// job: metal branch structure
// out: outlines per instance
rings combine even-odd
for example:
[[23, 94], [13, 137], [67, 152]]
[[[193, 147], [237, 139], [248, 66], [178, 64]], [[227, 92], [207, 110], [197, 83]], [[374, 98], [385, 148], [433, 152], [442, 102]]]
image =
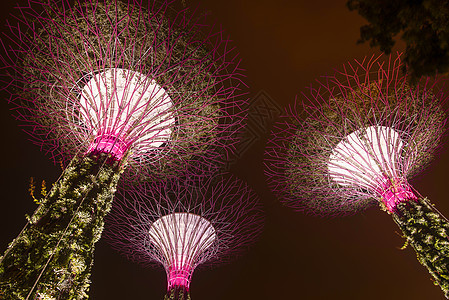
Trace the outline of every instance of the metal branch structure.
[[190, 299], [189, 287], [194, 270], [200, 265], [208, 265], [222, 263], [234, 257], [252, 244], [262, 231], [263, 214], [255, 193], [245, 184], [239, 180], [230, 178], [226, 179], [207, 178], [197, 179], [188, 178], [181, 181], [172, 180], [161, 183], [149, 183], [141, 185], [139, 189], [133, 188], [120, 190], [111, 212], [108, 216], [105, 234], [111, 245], [129, 259], [144, 265], [163, 265], [167, 275], [167, 293], [165, 299]]
[[86, 299], [95, 242], [100, 238], [103, 227], [103, 218], [109, 210], [118, 181], [122, 173], [130, 180], [160, 180], [190, 172], [208, 172], [217, 168], [237, 141], [235, 133], [241, 128], [246, 108], [245, 88], [237, 55], [222, 31], [201, 24], [188, 10], [174, 12], [168, 2], [156, 3], [131, 0], [123, 2], [115, 0], [60, 1], [56, 3], [30, 0], [27, 5], [17, 7], [16, 13], [8, 22], [9, 32], [2, 36], [1, 70], [0, 81], [10, 95], [10, 102], [15, 108], [15, 114], [34, 141], [57, 162], [70, 162], [58, 181], [19, 235], [8, 247], [0, 262], [0, 287], [3, 299]]
[[70, 159], [75, 155], [96, 151], [109, 153], [119, 160], [128, 152], [128, 170], [162, 176], [184, 170], [190, 157], [207, 155], [217, 164], [219, 152], [211, 150], [226, 148], [229, 152], [236, 141], [235, 132], [241, 125], [246, 104], [245, 91], [236, 51], [220, 32], [197, 23], [187, 10], [174, 14], [167, 3], [157, 5], [134, 0], [127, 2], [99, 0], [77, 1], [72, 5], [64, 0], [58, 4], [30, 1], [29, 7], [20, 7], [16, 17], [9, 22], [10, 31], [2, 41], [4, 50], [2, 80], [11, 96], [11, 103], [17, 107], [16, 117], [24, 123], [24, 128], [41, 148], [52, 155], [54, 161]]
[[415, 249], [418, 259], [428, 270], [447, 296], [449, 295], [449, 222], [422, 196], [407, 181], [426, 166], [438, 148], [445, 129], [447, 118], [442, 106], [447, 98], [431, 79], [425, 78], [415, 86], [407, 84], [407, 75], [400, 72], [403, 65], [399, 55], [384, 61], [376, 56], [346, 64], [343, 70], [318, 82], [318, 86], [303, 94], [304, 100], [302, 107], [297, 102], [287, 110], [282, 122], [278, 123], [266, 151], [266, 173], [271, 188], [288, 207], [319, 215], [342, 215], [356, 212], [377, 203], [390, 214], [401, 229], [408, 243]]

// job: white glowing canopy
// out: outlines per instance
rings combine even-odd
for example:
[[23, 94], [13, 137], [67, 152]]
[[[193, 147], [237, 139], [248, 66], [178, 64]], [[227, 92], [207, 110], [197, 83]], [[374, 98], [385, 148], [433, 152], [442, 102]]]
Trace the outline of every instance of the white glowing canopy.
[[182, 285], [188, 287], [190, 282], [190, 278], [198, 258], [213, 244], [216, 239], [216, 233], [214, 228], [210, 222], [201, 216], [189, 213], [174, 213], [161, 217], [150, 226], [149, 233], [150, 240], [160, 252], [163, 257], [163, 262], [168, 272], [168, 280], [169, 285]]
[[145, 75], [134, 71], [118, 68], [112, 68], [96, 73], [83, 87], [79, 101], [81, 118], [83, 123], [92, 130], [94, 135], [98, 137], [110, 137], [111, 141], [123, 143], [128, 147], [132, 143], [135, 148], [144, 152], [148, 149], [158, 147], [169, 140], [176, 120], [173, 111], [173, 102], [165, 90], [152, 79]]
[[401, 158], [400, 154], [403, 146], [403, 143], [398, 132], [389, 127], [381, 126], [371, 126], [353, 132], [342, 139], [333, 150], [328, 162], [328, 171], [332, 179], [341, 185], [346, 186], [355, 186], [369, 188], [378, 186], [386, 177], [391, 178], [397, 178], [397, 168]]

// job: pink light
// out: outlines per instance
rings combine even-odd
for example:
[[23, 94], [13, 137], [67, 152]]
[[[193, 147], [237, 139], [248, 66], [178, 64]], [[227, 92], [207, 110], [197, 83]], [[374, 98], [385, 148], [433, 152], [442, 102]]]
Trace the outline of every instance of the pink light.
[[144, 153], [160, 146], [170, 139], [176, 119], [173, 113], [172, 100], [163, 88], [152, 79], [136, 71], [112, 67], [94, 75], [84, 86], [78, 103], [82, 124], [90, 129], [91, 134], [96, 137], [94, 142], [89, 147], [87, 153], [94, 151], [110, 153], [118, 160], [122, 158], [131, 145], [136, 152]]
[[166, 262], [165, 267], [167, 275], [168, 286], [168, 290], [175, 286], [184, 286], [188, 291], [192, 274], [199, 259], [204, 252], [213, 245], [216, 238], [216, 233], [214, 228], [208, 220], [198, 215], [186, 212], [176, 212], [161, 217], [153, 223], [148, 233], [152, 244], [159, 249]]
[[381, 185], [377, 192], [379, 193], [383, 202], [386, 206], [389, 212], [394, 212], [397, 205], [402, 202], [408, 201], [413, 199], [417, 199], [416, 195], [413, 192], [410, 185], [405, 180], [401, 180], [395, 181], [387, 179]]
[[96, 138], [93, 143], [89, 147], [87, 153], [100, 152], [109, 153], [113, 155], [115, 159], [120, 160], [122, 159], [128, 149], [129, 146], [118, 138], [110, 135], [103, 135]]
[[170, 267], [167, 273], [168, 279], [168, 290], [169, 290], [176, 286], [182, 286], [186, 288], [186, 290], [189, 290], [189, 286], [191, 281], [191, 277], [193, 272], [193, 270], [189, 264], [184, 264], [180, 266]]

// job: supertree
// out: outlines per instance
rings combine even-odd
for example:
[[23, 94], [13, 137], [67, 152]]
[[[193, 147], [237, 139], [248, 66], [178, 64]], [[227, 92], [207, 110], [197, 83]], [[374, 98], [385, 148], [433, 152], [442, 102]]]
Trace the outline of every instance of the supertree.
[[111, 245], [129, 259], [145, 266], [162, 265], [167, 273], [167, 291], [165, 299], [190, 299], [189, 288], [193, 272], [198, 266], [211, 265], [228, 261], [252, 244], [262, 231], [263, 214], [255, 193], [243, 182], [235, 178], [203, 177], [141, 184], [140, 188], [120, 189], [111, 212], [107, 217], [106, 238]]
[[449, 293], [449, 223], [426, 198], [421, 196], [407, 181], [426, 166], [437, 149], [445, 132], [446, 116], [443, 106], [446, 97], [435, 81], [425, 77], [416, 85], [407, 84], [407, 74], [401, 73], [401, 58], [399, 54], [384, 61], [376, 56], [344, 65], [344, 70], [317, 82], [318, 86], [303, 94], [304, 98], [302, 106], [297, 102], [288, 109], [275, 130], [266, 151], [266, 171], [271, 189], [279, 196], [284, 204], [295, 209], [318, 215], [342, 215], [356, 212], [376, 204], [391, 215], [402, 231], [407, 243], [413, 247], [420, 263], [427, 267], [435, 282], [439, 284], [447, 297]]
[[189, 10], [174, 12], [168, 2], [156, 3], [131, 0], [124, 2], [112, 0], [97, 0], [77, 1], [62, 0], [58, 2], [34, 1], [19, 7], [8, 23], [9, 31], [2, 37], [2, 83], [10, 94], [10, 103], [14, 106], [15, 114], [34, 141], [57, 162], [71, 161], [18, 236], [9, 246], [0, 260], [0, 287], [2, 299], [81, 299], [87, 297], [94, 245], [101, 235], [105, 216], [109, 210], [119, 178], [124, 171], [129, 180], [142, 176], [153, 180], [167, 178], [186, 172], [193, 165], [197, 171], [212, 169], [232, 148], [235, 141], [234, 133], [240, 128], [244, 115], [245, 98], [237, 56], [222, 32], [201, 24]]

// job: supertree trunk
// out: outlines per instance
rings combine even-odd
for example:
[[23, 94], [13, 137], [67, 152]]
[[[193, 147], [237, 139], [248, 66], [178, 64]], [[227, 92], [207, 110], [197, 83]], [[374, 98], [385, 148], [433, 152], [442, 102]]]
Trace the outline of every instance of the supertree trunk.
[[181, 286], [174, 286], [168, 291], [167, 292], [164, 298], [164, 300], [191, 300], [190, 294], [188, 290], [185, 287]]
[[395, 221], [402, 231], [406, 239], [406, 243], [411, 245], [414, 249], [420, 263], [426, 267], [432, 276], [436, 284], [438, 284], [448, 299], [449, 297], [449, 223], [446, 218], [439, 213], [426, 198], [419, 197], [418, 199], [412, 199], [409, 201], [402, 202], [397, 205], [395, 211], [391, 213]]
[[91, 154], [85, 157], [75, 157], [52, 188], [47, 196], [32, 216], [28, 218], [28, 222], [24, 229], [9, 246], [0, 263], [0, 299], [86, 299], [91, 268], [93, 263], [94, 245], [100, 237], [104, 226], [104, 216], [109, 212], [120, 174], [123, 169], [119, 162], [110, 159], [110, 155], [103, 154]]

